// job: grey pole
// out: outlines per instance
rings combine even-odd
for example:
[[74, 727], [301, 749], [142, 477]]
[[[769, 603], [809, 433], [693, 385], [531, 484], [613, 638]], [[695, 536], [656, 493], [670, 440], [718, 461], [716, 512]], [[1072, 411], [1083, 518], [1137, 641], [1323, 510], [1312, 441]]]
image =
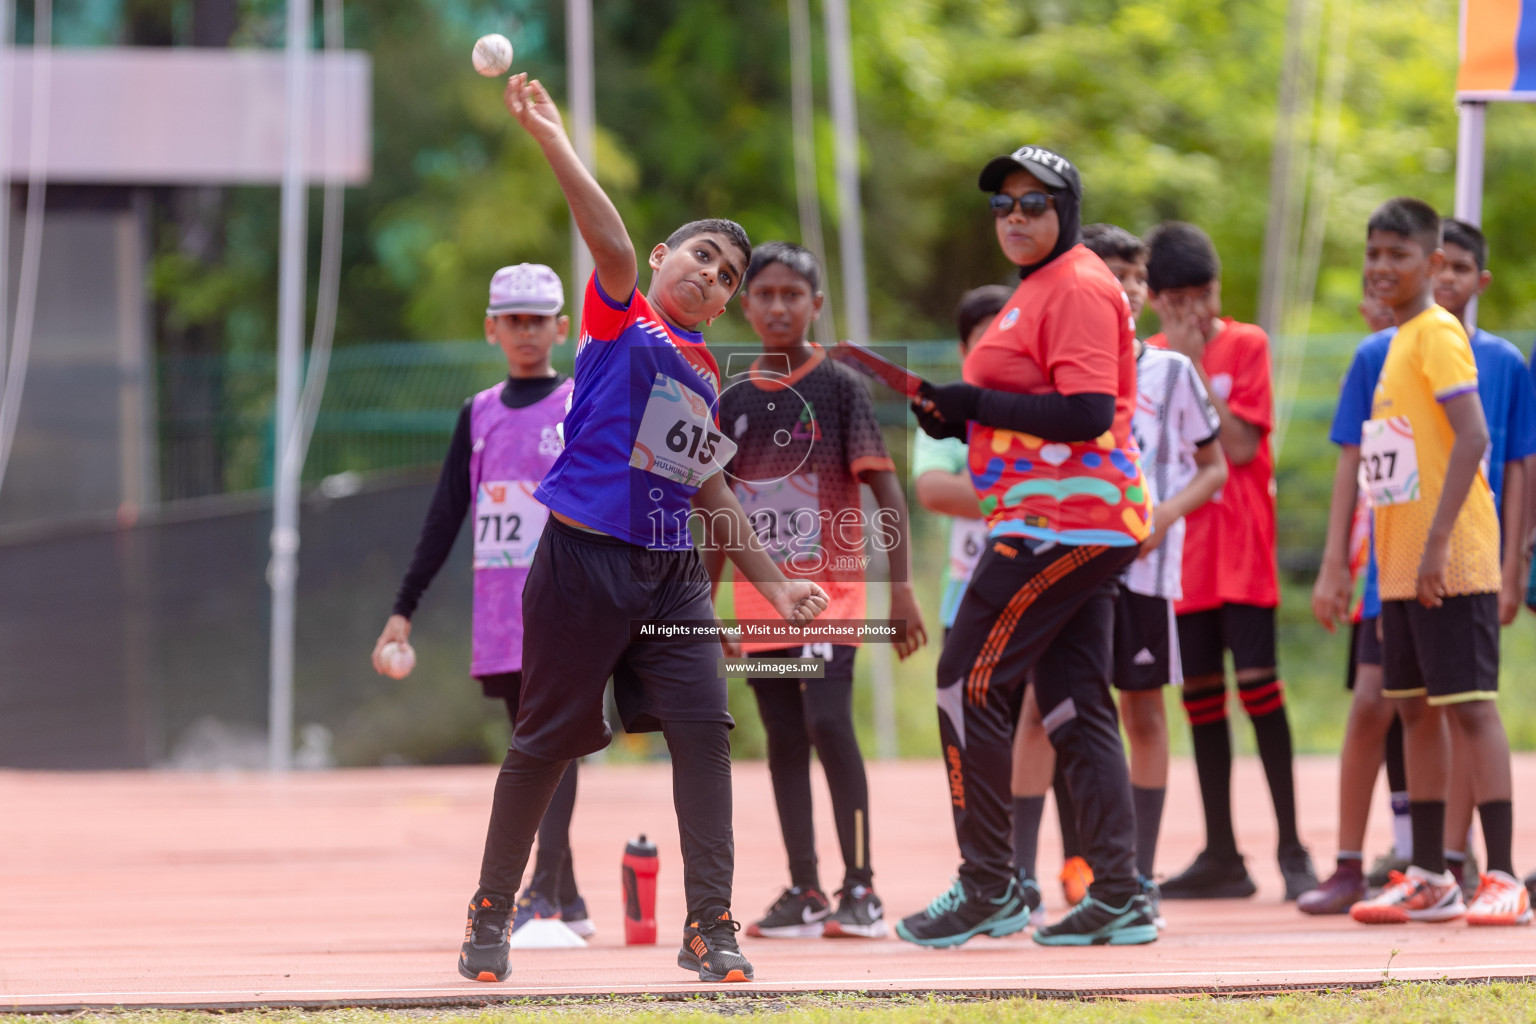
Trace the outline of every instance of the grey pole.
[[[579, 158], [588, 170], [595, 173], [595, 99], [592, 8], [591, 0], [566, 0], [567, 28], [567, 88], [572, 124], [572, 144]], [[585, 287], [595, 268], [591, 256], [573, 219], [571, 227], [572, 247], [572, 280], [568, 283], [568, 305], [578, 321]]]
[[1310, 69], [1307, 50], [1307, 31], [1313, 0], [1288, 0], [1282, 70], [1271, 164], [1267, 220], [1264, 238], [1257, 322], [1273, 340], [1284, 327], [1285, 309], [1292, 287], [1292, 264], [1298, 227], [1299, 181], [1293, 166], [1299, 155], [1297, 119], [1311, 110], [1311, 93], [1308, 89]]
[[277, 773], [289, 770], [292, 759], [294, 651], [298, 533], [299, 462], [289, 457], [289, 447], [296, 443], [295, 424], [300, 389], [305, 311], [305, 260], [307, 188], [304, 177], [305, 149], [308, 124], [308, 64], [312, 11], [311, 0], [287, 0], [285, 156], [281, 195], [278, 336], [274, 438], [273, 525], [270, 540], [271, 554], [269, 581], [272, 591], [270, 653], [269, 730], [269, 769]]
[[[1485, 131], [1486, 103], [1482, 101], [1463, 101], [1458, 106], [1459, 119], [1456, 176], [1454, 202], [1454, 216], [1480, 227], [1481, 220], [1484, 180]], [[1468, 333], [1476, 331], [1477, 297], [1473, 296], [1465, 310], [1465, 325]]]
[[869, 323], [866, 278], [862, 234], [862, 212], [859, 179], [859, 146], [847, 0], [824, 0], [824, 13], [831, 106], [835, 139], [834, 151], [841, 269], [845, 312], [844, 321], [847, 337], [862, 344], [869, 341]]
[[[809, 0], [788, 0], [790, 50], [791, 56], [792, 135], [798, 217], [802, 244], [812, 252], [824, 268], [827, 264], [822, 229], [815, 142], [815, 121]], [[814, 326], [815, 340], [825, 347], [837, 342], [835, 319], [831, 307], [824, 307]]]
[[[13, 20], [14, 6], [10, 0], [0, 0], [0, 196], [8, 192], [10, 181], [3, 168], [9, 167], [8, 152], [11, 142], [11, 109], [13, 97], [9, 88], [13, 49], [15, 40]], [[3, 388], [7, 370], [9, 328], [9, 202], [0, 202], [0, 286], [0, 343], [0, 388]]]
[[[844, 325], [847, 338], [864, 344], [871, 340], [862, 231], [862, 210], [859, 179], [859, 152], [856, 102], [852, 69], [851, 34], [847, 0], [824, 0], [823, 7], [829, 77], [830, 99], [835, 138], [834, 161], [836, 179], [840, 259], [844, 297]], [[877, 753], [882, 758], [893, 758], [898, 754], [894, 680], [889, 645], [876, 644], [869, 647]], [[883, 588], [888, 611], [889, 586]]]

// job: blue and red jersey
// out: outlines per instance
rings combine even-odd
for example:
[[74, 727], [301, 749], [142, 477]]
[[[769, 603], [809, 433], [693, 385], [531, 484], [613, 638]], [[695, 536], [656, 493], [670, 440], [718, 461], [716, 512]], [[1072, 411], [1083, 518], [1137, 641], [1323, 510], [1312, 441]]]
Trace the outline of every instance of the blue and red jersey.
[[582, 524], [643, 547], [667, 550], [687, 550], [692, 544], [686, 521], [698, 483], [687, 484], [633, 464], [637, 439], [648, 404], [663, 378], [680, 386], [690, 403], [704, 402], [712, 419], [717, 418], [719, 369], [701, 334], [669, 326], [636, 289], [624, 302], [606, 296], [594, 275], [588, 283], [574, 368], [574, 390], [564, 422], [564, 448], [534, 494], [548, 508]]

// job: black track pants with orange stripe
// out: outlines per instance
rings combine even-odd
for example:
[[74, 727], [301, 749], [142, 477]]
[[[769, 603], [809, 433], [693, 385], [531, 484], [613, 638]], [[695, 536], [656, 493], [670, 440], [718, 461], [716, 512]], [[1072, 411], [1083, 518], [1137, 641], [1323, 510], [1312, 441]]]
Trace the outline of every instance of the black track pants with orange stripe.
[[976, 568], [940, 657], [938, 672], [939, 723], [961, 860], [960, 875], [974, 893], [994, 897], [1006, 887], [1011, 870], [1011, 744], [1026, 676], [1033, 668], [1036, 699], [1061, 771], [1075, 800], [1078, 832], [1095, 877], [1091, 892], [1097, 898], [1116, 905], [1139, 890], [1134, 867], [1134, 821], [1128, 771], [1111, 693], [1113, 618], [1117, 576], [1135, 558], [1136, 547], [1074, 546], [1007, 538], [994, 540]]

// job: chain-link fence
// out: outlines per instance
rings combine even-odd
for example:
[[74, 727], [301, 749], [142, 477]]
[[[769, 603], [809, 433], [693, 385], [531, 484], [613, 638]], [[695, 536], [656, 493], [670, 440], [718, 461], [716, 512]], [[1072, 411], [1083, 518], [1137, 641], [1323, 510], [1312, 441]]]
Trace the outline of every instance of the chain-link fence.
[[[268, 558], [271, 371], [271, 357], [232, 357], [216, 361], [168, 360], [160, 366], [160, 393], [193, 382], [219, 398], [202, 415], [163, 416], [158, 428], [162, 462], [191, 457], [188, 446], [218, 453], [222, 494], [162, 503], [130, 526], [111, 523], [29, 524], [0, 533], [0, 766], [94, 768], [160, 765], [264, 764], [270, 595], [264, 578]], [[417, 672], [402, 682], [380, 679], [366, 660], [411, 552], [458, 409], [467, 396], [498, 381], [506, 366], [499, 352], [479, 342], [362, 345], [336, 352], [305, 475], [308, 490], [301, 521], [296, 715], [309, 763], [372, 764], [392, 761], [481, 760], [504, 742], [506, 726], [467, 678], [471, 588], [468, 552], [456, 549], [416, 616]], [[1326, 437], [1337, 387], [1358, 337], [1311, 337], [1293, 390], [1276, 398], [1289, 420], [1277, 468], [1281, 564], [1300, 573], [1316, 566], [1336, 454]], [[938, 382], [959, 376], [957, 349], [950, 342], [891, 343], [916, 371]], [[885, 395], [875, 404], [903, 479], [910, 452], [909, 421], [902, 402]], [[941, 572], [946, 531], [932, 516], [913, 516], [918, 574]]]

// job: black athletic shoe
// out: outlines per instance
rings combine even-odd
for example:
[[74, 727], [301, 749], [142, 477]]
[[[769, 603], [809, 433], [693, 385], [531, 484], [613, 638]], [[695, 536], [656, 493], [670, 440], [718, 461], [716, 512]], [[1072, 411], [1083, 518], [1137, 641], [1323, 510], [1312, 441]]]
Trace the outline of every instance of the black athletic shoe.
[[1296, 901], [1303, 894], [1317, 888], [1319, 884], [1309, 853], [1300, 843], [1280, 848], [1278, 852], [1278, 861], [1285, 885], [1284, 902]]
[[1161, 911], [1161, 890], [1159, 885], [1149, 877], [1141, 876], [1139, 880], [1141, 886], [1142, 894], [1147, 900], [1156, 927], [1161, 930], [1167, 926]]
[[1468, 849], [1463, 860], [1459, 862], [1447, 857], [1447, 868], [1456, 879], [1462, 890], [1464, 902], [1470, 907], [1475, 899], [1480, 886], [1481, 874], [1479, 866], [1474, 854]]
[[1037, 927], [1032, 936], [1036, 943], [1051, 946], [1123, 945], [1151, 943], [1157, 939], [1157, 927], [1153, 913], [1145, 896], [1138, 893], [1120, 907], [1112, 907], [1088, 895], [1055, 924]]
[[685, 929], [682, 946], [677, 961], [681, 968], [697, 971], [700, 981], [717, 982], [745, 982], [753, 980], [753, 967], [741, 952], [735, 934], [741, 927], [725, 907], [717, 907], [706, 912], [701, 918], [690, 923]]
[[823, 934], [824, 924], [831, 913], [830, 905], [822, 893], [812, 888], [796, 886], [786, 889], [760, 919], [748, 925], [746, 931], [749, 936], [771, 938], [796, 938], [819, 937]]
[[1256, 886], [1247, 871], [1242, 856], [1235, 853], [1228, 856], [1214, 855], [1204, 849], [1184, 872], [1163, 882], [1160, 887], [1162, 899], [1206, 899], [1251, 897], [1257, 892]]
[[458, 972], [467, 979], [488, 982], [503, 982], [510, 974], [508, 959], [514, 909], [511, 899], [497, 894], [479, 894], [469, 905], [465, 937], [458, 962]]
[[992, 899], [970, 893], [961, 879], [956, 878], [950, 888], [930, 903], [925, 910], [905, 918], [896, 925], [898, 937], [918, 945], [939, 948], [957, 946], [980, 934], [1000, 938], [1023, 930], [1029, 924], [1030, 912], [1019, 892], [1017, 880], [1010, 877], [1005, 893]]
[[1382, 889], [1391, 883], [1391, 876], [1395, 873], [1405, 875], [1411, 865], [1409, 860], [1397, 856], [1394, 849], [1387, 853], [1380, 855], [1373, 863], [1365, 878], [1367, 887], [1371, 889]]
[[1032, 921], [1037, 924], [1044, 920], [1043, 893], [1037, 881], [1020, 870], [1015, 873], [1020, 895], [1030, 913]]
[[838, 909], [825, 920], [824, 935], [828, 937], [846, 937], [885, 938], [889, 932], [882, 901], [870, 888], [862, 885], [854, 885], [838, 891], [839, 902]]

